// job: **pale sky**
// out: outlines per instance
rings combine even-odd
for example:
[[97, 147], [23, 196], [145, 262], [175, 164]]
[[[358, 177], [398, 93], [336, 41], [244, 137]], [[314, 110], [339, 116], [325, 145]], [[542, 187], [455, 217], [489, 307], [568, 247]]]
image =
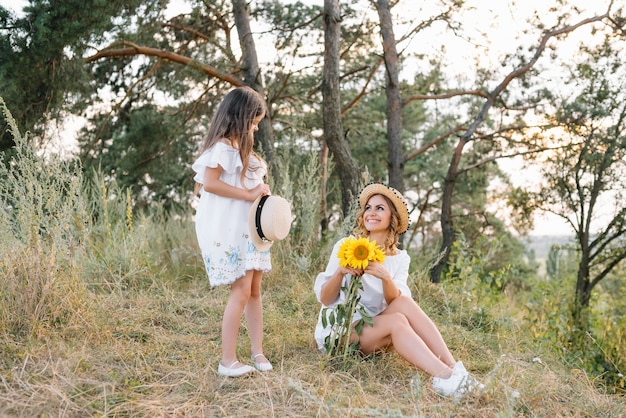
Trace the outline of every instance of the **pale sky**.
[[1, 6], [7, 9], [15, 11], [21, 11], [24, 6], [28, 4], [29, 3], [25, 0], [0, 0], [0, 6]]

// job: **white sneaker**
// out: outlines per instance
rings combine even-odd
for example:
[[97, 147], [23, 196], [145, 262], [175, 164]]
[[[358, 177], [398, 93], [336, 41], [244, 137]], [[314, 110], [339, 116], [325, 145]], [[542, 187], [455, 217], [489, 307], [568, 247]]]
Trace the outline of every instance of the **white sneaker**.
[[254, 368], [248, 365], [243, 365], [243, 364], [238, 367], [233, 367], [238, 364], [242, 364], [237, 361], [233, 362], [230, 366], [227, 367], [222, 365], [221, 360], [218, 367], [218, 374], [222, 376], [233, 377], [239, 377], [256, 371]]
[[432, 386], [435, 391], [441, 395], [446, 396], [452, 396], [455, 394], [466, 378], [468, 374], [463, 365], [462, 362], [457, 362], [453, 368], [450, 377], [446, 378], [433, 377], [432, 382]]
[[459, 368], [460, 368], [467, 373], [467, 377], [465, 381], [465, 385], [464, 385], [467, 391], [478, 390], [480, 391], [485, 389], [486, 386], [477, 380], [471, 375], [467, 371], [461, 361], [458, 361], [457, 364], [459, 364]]
[[464, 394], [475, 389], [483, 390], [485, 386], [469, 375], [462, 362], [458, 361], [453, 368], [451, 376], [448, 379], [433, 377], [432, 388], [438, 393], [444, 396], [450, 396], [456, 399], [460, 398]]

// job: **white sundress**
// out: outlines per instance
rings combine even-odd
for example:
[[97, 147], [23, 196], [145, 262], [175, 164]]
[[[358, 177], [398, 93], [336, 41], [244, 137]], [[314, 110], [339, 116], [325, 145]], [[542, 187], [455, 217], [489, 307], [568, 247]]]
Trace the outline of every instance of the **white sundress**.
[[[371, 317], [375, 317], [385, 310], [388, 305], [385, 299], [381, 280], [365, 273], [361, 279], [363, 286], [363, 290], [358, 292], [362, 295], [359, 303]], [[412, 297], [411, 291], [407, 283], [411, 258], [405, 250], [400, 250], [396, 255], [386, 255], [383, 265], [391, 275], [402, 295]], [[340, 261], [337, 256], [339, 248], [346, 238], [342, 238], [335, 244], [325, 271], [318, 274], [314, 286], [314, 291], [319, 302], [323, 285], [330, 280], [339, 266]], [[322, 305], [318, 317], [318, 321], [314, 333], [319, 351], [325, 351], [324, 344], [326, 337], [331, 334], [331, 325], [323, 326], [322, 316], [325, 308], [332, 308], [333, 312], [338, 305], [344, 303], [346, 295], [342, 289], [336, 300], [328, 306]], [[342, 285], [347, 287], [352, 275], [347, 274], [343, 277]], [[362, 317], [358, 311], [354, 313], [353, 323]], [[331, 311], [326, 311], [327, 318]]]
[[[271, 269], [270, 250], [261, 252], [255, 247], [250, 238], [248, 222], [248, 214], [253, 202], [240, 199], [228, 198], [207, 192], [202, 188], [199, 202], [196, 213], [196, 234], [211, 287], [231, 284], [244, 275], [247, 270], [259, 270], [268, 273]], [[241, 184], [242, 161], [238, 150], [225, 143], [218, 142], [207, 150], [193, 163], [192, 168], [196, 173], [194, 181], [203, 184], [206, 167], [215, 168], [219, 165], [223, 168], [220, 180], [232, 186], [243, 188]], [[262, 183], [267, 169], [256, 157], [251, 156], [248, 172], [244, 182], [245, 188], [250, 189]]]

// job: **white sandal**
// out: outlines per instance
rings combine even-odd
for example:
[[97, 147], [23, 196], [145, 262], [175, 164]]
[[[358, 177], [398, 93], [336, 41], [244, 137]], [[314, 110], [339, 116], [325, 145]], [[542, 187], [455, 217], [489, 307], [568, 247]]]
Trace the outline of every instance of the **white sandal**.
[[218, 374], [222, 376], [233, 377], [239, 377], [250, 373], [255, 371], [255, 369], [248, 365], [242, 365], [239, 367], [234, 367], [235, 365], [240, 364], [238, 360], [235, 360], [231, 365], [227, 367], [222, 365], [221, 360], [218, 368]]
[[[254, 366], [257, 370], [262, 372], [269, 371], [273, 369], [272, 365], [267, 358], [267, 356], [266, 358], [262, 352], [258, 354], [252, 356], [252, 360], [254, 361]], [[269, 361], [265, 362], [261, 363], [256, 361], [257, 357], [258, 359], [260, 357], [264, 357], [264, 358]]]

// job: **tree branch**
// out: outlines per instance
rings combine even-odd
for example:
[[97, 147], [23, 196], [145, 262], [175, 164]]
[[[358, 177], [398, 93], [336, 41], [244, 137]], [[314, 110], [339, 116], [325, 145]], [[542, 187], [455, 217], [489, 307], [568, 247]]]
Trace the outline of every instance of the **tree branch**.
[[[623, 227], [626, 214], [626, 208], [624, 208], [614, 217], [613, 217], [607, 226], [603, 230], [589, 245], [590, 250], [590, 260], [593, 260], [602, 253], [605, 248], [616, 239], [618, 239], [626, 232]], [[611, 233], [611, 230], [616, 227], [615, 231]]]
[[85, 59], [86, 63], [90, 63], [103, 58], [115, 58], [140, 55], [156, 57], [180, 64], [189, 66], [206, 74], [217, 78], [223, 81], [227, 82], [236, 87], [243, 86], [242, 80], [230, 74], [220, 71], [209, 65], [200, 63], [188, 57], [178, 54], [154, 48], [139, 46], [126, 41], [122, 41], [106, 49], [99, 51], [95, 54]]
[[436, 100], [452, 98], [452, 97], [466, 95], [472, 95], [487, 98], [489, 97], [489, 94], [481, 91], [475, 90], [456, 90], [445, 93], [429, 95], [430, 94], [417, 94], [409, 96], [403, 100], [402, 107], [409, 103], [416, 100]]
[[547, 151], [556, 150], [563, 147], [546, 147], [527, 151], [517, 152], [512, 154], [492, 156], [484, 159], [475, 163], [462, 168], [458, 170], [457, 174], [461, 174], [474, 168], [481, 166], [485, 164], [499, 159], [510, 158], [518, 156], [528, 155]]
[[594, 279], [590, 281], [589, 290], [590, 290], [594, 287], [616, 267], [620, 263], [626, 258], [626, 253], [621, 251], [604, 269], [601, 273], [597, 275]]
[[602, 20], [608, 17], [610, 8], [605, 14], [585, 19], [575, 24], [558, 29], [546, 32], [542, 37], [536, 50], [533, 56], [528, 63], [510, 72], [496, 88], [488, 94], [487, 99], [482, 108], [481, 111], [462, 138], [465, 142], [470, 141], [479, 124], [484, 120], [489, 110], [493, 105], [499, 96], [508, 86], [510, 82], [528, 72], [537, 62], [546, 48], [548, 42], [551, 38], [571, 32], [584, 25]]
[[463, 127], [457, 127], [445, 133], [440, 135], [434, 139], [429, 143], [423, 146], [409, 154], [404, 160], [405, 162], [410, 160], [423, 153], [429, 149], [455, 133], [459, 131], [463, 131], [466, 129]]
[[177, 24], [169, 22], [165, 23], [160, 24], [166, 28], [170, 28], [178, 30], [189, 33], [193, 36], [201, 39], [205, 41], [210, 41], [210, 38], [205, 34], [201, 32], [194, 28], [184, 25]]
[[356, 105], [365, 94], [367, 88], [371, 81], [374, 77], [378, 69], [383, 62], [382, 57], [378, 62], [372, 69], [369, 74], [363, 87], [357, 96], [353, 98], [353, 100], [344, 107], [341, 112], [342, 117]]

